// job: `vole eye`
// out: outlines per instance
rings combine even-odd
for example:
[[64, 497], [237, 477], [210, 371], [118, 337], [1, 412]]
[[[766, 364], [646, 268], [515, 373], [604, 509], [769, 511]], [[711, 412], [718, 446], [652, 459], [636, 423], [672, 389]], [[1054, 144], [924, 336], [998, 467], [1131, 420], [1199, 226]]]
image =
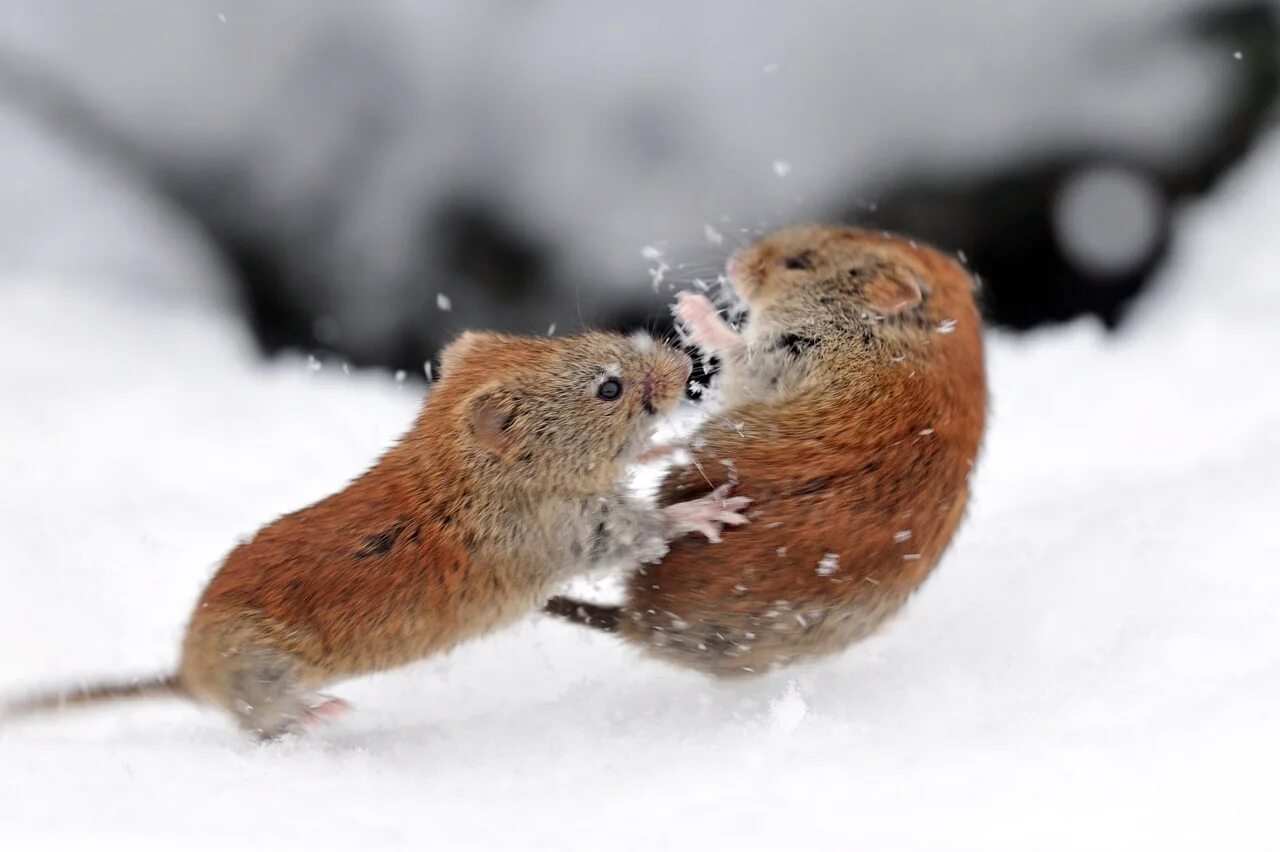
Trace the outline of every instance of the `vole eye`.
[[807, 253], [800, 255], [789, 257], [784, 260], [784, 267], [789, 270], [809, 270], [813, 268]]
[[610, 401], [618, 399], [622, 392], [622, 384], [617, 378], [609, 378], [601, 383], [597, 391], [597, 397], [603, 400]]

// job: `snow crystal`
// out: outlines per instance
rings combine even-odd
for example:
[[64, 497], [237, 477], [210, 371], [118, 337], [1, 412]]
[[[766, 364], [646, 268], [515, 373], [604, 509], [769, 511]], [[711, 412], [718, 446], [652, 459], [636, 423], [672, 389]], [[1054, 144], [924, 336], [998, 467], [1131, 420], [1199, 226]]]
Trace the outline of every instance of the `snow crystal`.
[[716, 245], [721, 245], [723, 242], [723, 235], [712, 224], [704, 224], [704, 235], [705, 239], [709, 244]]
[[438, 293], [436, 299], [436, 303], [439, 310], [444, 311], [450, 311], [452, 306], [450, 298], [445, 293]]
[[893, 541], [897, 543], [901, 543], [909, 540], [912, 536], [912, 532], [909, 528], [895, 532], [893, 535]]
[[822, 576], [828, 576], [836, 572], [839, 568], [839, 559], [838, 554], [829, 552], [825, 554], [819, 562], [815, 572]]
[[955, 320], [950, 318], [944, 320], [937, 326], [936, 331], [940, 334], [948, 334], [954, 331], [957, 324]]
[[791, 165], [788, 161], [782, 160], [774, 160], [772, 164], [772, 168], [775, 174], [779, 177], [786, 177], [791, 171]]

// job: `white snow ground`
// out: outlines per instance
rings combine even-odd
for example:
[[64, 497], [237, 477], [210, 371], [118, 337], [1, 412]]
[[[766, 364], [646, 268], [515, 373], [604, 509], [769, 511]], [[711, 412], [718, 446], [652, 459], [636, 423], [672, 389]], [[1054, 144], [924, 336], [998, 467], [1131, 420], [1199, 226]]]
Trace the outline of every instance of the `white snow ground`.
[[[6, 848], [429, 848], [1274, 849], [1280, 706], [1280, 399], [1279, 362], [1280, 138], [1274, 138], [1210, 201], [1183, 216], [1180, 249], [1156, 294], [1122, 336], [1109, 339], [1088, 322], [1020, 338], [990, 336], [993, 416], [972, 512], [952, 552], [903, 616], [884, 633], [834, 660], [727, 687], [641, 658], [611, 639], [539, 618], [438, 659], [340, 687], [358, 711], [312, 738], [264, 747], [243, 741], [220, 716], [178, 703], [123, 705], [0, 728], [0, 836]], [[263, 366], [232, 320], [170, 302], [127, 303], [78, 272], [0, 281], [0, 519], [0, 691], [169, 668], [190, 603], [224, 551], [263, 521], [342, 485], [410, 422], [420, 388], [291, 358]]]

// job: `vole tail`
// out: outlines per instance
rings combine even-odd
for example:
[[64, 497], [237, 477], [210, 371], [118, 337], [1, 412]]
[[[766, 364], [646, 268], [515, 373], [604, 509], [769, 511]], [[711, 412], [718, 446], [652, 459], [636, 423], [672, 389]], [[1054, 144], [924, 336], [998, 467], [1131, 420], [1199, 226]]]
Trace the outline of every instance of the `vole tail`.
[[565, 619], [573, 623], [611, 633], [617, 632], [622, 607], [598, 605], [558, 596], [550, 599], [544, 606], [545, 613]]
[[97, 684], [33, 696], [3, 705], [0, 709], [0, 719], [13, 719], [66, 708], [79, 707], [117, 700], [171, 696], [187, 697], [188, 693], [182, 685], [177, 674], [149, 679], [136, 679], [124, 682]]

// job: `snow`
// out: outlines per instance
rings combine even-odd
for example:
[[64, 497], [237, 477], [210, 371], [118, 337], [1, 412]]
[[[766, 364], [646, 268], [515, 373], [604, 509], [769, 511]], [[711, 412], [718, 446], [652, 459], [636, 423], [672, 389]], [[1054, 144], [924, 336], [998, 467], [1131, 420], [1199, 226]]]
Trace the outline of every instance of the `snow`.
[[[1123, 334], [1111, 337], [1087, 322], [1021, 337], [991, 334], [992, 426], [977, 470], [973, 510], [941, 568], [889, 629], [834, 660], [725, 685], [642, 658], [609, 637], [537, 617], [438, 659], [339, 686], [356, 711], [312, 737], [264, 747], [244, 741], [221, 716], [177, 702], [125, 705], [0, 727], [0, 834], [7, 849], [124, 844], [131, 848], [487, 848], [1262, 849], [1272, 842], [1280, 699], [1280, 546], [1273, 532], [1280, 503], [1280, 382], [1275, 382], [1280, 266], [1280, 139], [1273, 139], [1212, 199], [1182, 215], [1173, 263]], [[226, 314], [96, 286], [92, 268], [25, 268], [0, 285], [0, 483], [0, 692], [170, 668], [190, 604], [224, 552], [265, 520], [336, 489], [409, 425], [424, 385], [293, 357], [260, 363], [245, 333]]]

